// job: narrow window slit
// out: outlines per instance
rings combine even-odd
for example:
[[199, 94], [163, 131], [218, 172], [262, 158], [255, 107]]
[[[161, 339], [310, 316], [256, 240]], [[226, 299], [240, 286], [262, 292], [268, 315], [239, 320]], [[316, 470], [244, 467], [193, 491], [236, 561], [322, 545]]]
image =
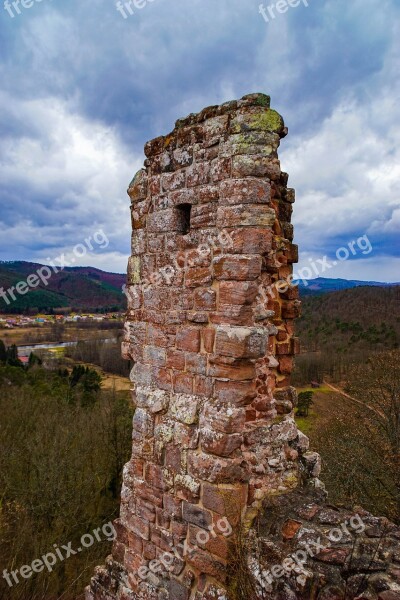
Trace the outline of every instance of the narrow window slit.
[[180, 228], [181, 233], [184, 235], [188, 234], [190, 232], [191, 220], [191, 213], [192, 205], [184, 203], [186, 204], [181, 204], [176, 207], [178, 212]]

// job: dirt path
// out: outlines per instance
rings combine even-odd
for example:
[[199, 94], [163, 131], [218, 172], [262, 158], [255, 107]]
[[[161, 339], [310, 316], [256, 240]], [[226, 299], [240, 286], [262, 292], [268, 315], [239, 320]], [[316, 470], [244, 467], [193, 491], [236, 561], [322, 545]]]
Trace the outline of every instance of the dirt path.
[[386, 420], [385, 414], [368, 404], [361, 401], [353, 397], [346, 393], [342, 390], [326, 382], [324, 382], [324, 386], [325, 385], [334, 391], [345, 397], [354, 403], [364, 408], [366, 408], [381, 418], [382, 418]]
[[121, 391], [128, 392], [132, 389], [132, 385], [128, 378], [106, 373], [106, 372], [102, 371], [101, 373], [103, 378], [102, 385], [102, 389], [111, 390], [115, 389], [117, 392]]
[[313, 401], [313, 405], [309, 417], [305, 419], [300, 419], [296, 418], [299, 427], [310, 439], [312, 441], [316, 432], [322, 427], [329, 424], [337, 413], [346, 410], [347, 401], [339, 394], [330, 389], [325, 391], [318, 390], [314, 390]]

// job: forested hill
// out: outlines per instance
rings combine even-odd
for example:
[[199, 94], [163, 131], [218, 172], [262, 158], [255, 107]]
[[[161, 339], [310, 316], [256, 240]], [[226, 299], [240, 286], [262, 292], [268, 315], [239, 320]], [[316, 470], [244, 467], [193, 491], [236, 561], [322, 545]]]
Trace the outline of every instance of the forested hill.
[[[126, 281], [126, 276], [121, 274], [108, 273], [92, 267], [66, 267], [57, 273], [52, 272], [46, 284], [41, 281], [39, 285], [22, 295], [14, 291], [15, 301], [8, 291], [20, 282], [26, 282], [29, 276], [36, 275], [44, 267], [40, 264], [20, 261], [14, 262], [0, 262], [0, 287], [7, 293], [8, 305], [4, 298], [0, 298], [0, 313], [45, 312], [57, 309], [65, 309], [99, 311], [109, 311], [122, 310], [126, 307], [125, 297], [122, 292], [122, 287]], [[43, 272], [46, 279], [46, 271]]]
[[398, 347], [400, 342], [400, 285], [390, 287], [358, 287], [316, 296], [302, 297], [302, 316], [297, 321], [297, 332], [301, 339], [303, 350], [314, 351], [318, 350], [350, 353], [362, 350], [376, 351]]
[[376, 281], [365, 281], [341, 279], [334, 279], [319, 277], [315, 279], [305, 280], [295, 280], [298, 284], [302, 298], [311, 295], [318, 295], [332, 292], [360, 287], [392, 287], [400, 284], [375, 282]]

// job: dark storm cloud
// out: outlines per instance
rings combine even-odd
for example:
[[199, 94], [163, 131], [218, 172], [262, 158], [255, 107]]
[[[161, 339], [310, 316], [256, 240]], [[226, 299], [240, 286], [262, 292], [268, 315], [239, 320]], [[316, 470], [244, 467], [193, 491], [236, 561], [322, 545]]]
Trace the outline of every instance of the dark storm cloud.
[[[34, 259], [76, 243], [98, 223], [108, 228], [112, 245], [108, 256], [104, 255], [103, 267], [124, 270], [129, 244], [129, 221], [126, 185], [143, 160], [142, 148], [145, 140], [171, 130], [177, 117], [256, 90], [271, 93], [273, 106], [285, 116], [291, 135], [282, 142], [281, 159], [299, 193], [295, 214], [297, 237], [305, 256], [332, 251], [354, 235], [369, 232], [376, 242], [375, 263], [370, 256], [365, 276], [379, 278], [379, 262], [397, 257], [396, 237], [399, 225], [398, 152], [400, 134], [391, 125], [399, 118], [398, 102], [390, 101], [400, 91], [396, 77], [399, 61], [398, 8], [394, 0], [310, 0], [266, 23], [259, 11], [259, 0], [154, 0], [124, 20], [112, 0], [83, 3], [79, 0], [42, 0], [12, 19], [5, 10], [0, 16], [0, 74], [3, 92], [0, 97], [1, 225], [0, 251], [4, 256]], [[15, 242], [14, 250], [10, 244], [10, 235]]]

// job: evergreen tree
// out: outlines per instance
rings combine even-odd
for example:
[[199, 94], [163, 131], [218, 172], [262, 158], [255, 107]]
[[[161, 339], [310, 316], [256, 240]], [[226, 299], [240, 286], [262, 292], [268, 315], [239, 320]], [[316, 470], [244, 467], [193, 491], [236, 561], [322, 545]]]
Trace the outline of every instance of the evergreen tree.
[[3, 340], [0, 340], [0, 362], [5, 363], [7, 360], [7, 350]]
[[36, 355], [32, 352], [29, 355], [28, 368], [30, 368], [36, 365], [41, 366], [43, 361]]
[[13, 345], [7, 349], [7, 361], [6, 361], [10, 366], [21, 367], [23, 368], [23, 363], [19, 360], [18, 355], [18, 350], [16, 345], [15, 344]]
[[298, 407], [296, 413], [297, 416], [305, 417], [309, 417], [309, 410], [313, 403], [313, 391], [307, 391], [305, 392], [301, 392], [298, 397]]

